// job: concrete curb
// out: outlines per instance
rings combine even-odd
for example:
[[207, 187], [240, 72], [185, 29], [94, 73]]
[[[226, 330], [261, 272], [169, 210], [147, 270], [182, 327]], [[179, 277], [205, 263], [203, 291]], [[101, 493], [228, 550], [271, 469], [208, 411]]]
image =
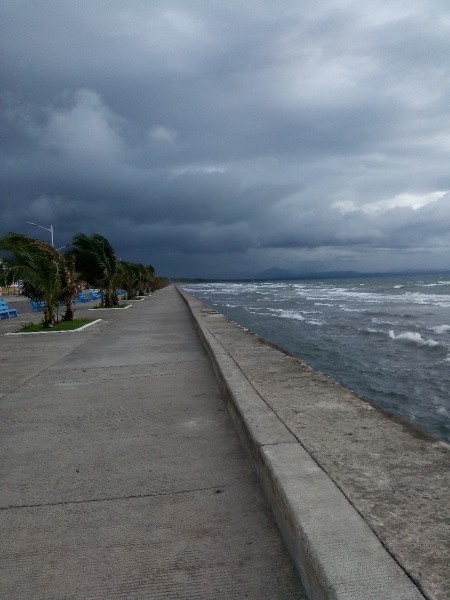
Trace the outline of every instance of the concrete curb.
[[76, 329], [58, 331], [54, 331], [50, 330], [49, 331], [29, 332], [8, 332], [3, 335], [8, 336], [31, 335], [40, 335], [59, 334], [79, 332], [84, 330], [102, 321], [102, 319], [97, 319], [80, 327]]
[[195, 297], [177, 288], [190, 310], [199, 334], [212, 363], [227, 405], [242, 442], [249, 453], [288, 549], [310, 599], [318, 600], [423, 600], [424, 597], [402, 568], [386, 550], [377, 537], [335, 484], [304, 449], [296, 438], [256, 391], [233, 359], [212, 334], [207, 325], [207, 319], [220, 315]]

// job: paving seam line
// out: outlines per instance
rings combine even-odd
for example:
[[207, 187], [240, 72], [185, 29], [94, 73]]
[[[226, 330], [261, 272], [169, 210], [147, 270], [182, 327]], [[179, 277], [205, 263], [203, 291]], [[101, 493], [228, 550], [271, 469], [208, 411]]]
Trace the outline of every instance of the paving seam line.
[[206, 307], [200, 300], [177, 288], [189, 309], [198, 333], [211, 361], [226, 403], [241, 440], [249, 454], [291, 557], [310, 599], [319, 600], [421, 600], [425, 598], [402, 567], [389, 552], [339, 488], [315, 461], [256, 391], [228, 353], [209, 330], [200, 309]]
[[80, 343], [76, 346], [71, 348], [65, 352], [62, 356], [60, 355], [52, 362], [50, 364], [46, 365], [39, 371], [31, 375], [26, 379], [18, 384], [10, 390], [0, 395], [0, 399], [2, 399], [8, 395], [13, 393], [17, 391], [21, 387], [27, 385], [33, 379], [38, 377], [47, 370], [48, 370], [59, 362], [66, 358], [70, 354], [76, 350], [86, 342], [84, 339], [80, 339]]
[[167, 491], [156, 492], [137, 494], [133, 494], [122, 496], [110, 496], [95, 498], [72, 500], [64, 500], [53, 502], [30, 504], [0, 506], [0, 511], [5, 511], [22, 509], [54, 507], [107, 502], [134, 500], [149, 498], [155, 498], [169, 496], [173, 496], [214, 490], [218, 493], [230, 488], [234, 484], [226, 483], [220, 483], [213, 486]]

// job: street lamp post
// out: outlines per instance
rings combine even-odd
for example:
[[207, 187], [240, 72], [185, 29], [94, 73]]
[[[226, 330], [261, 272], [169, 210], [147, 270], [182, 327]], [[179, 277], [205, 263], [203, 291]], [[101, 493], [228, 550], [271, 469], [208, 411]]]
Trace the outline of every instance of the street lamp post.
[[50, 228], [45, 227], [32, 222], [26, 221], [26, 223], [33, 225], [51, 232], [51, 244], [54, 248], [54, 240], [53, 231], [53, 227], [54, 226], [50, 225]]

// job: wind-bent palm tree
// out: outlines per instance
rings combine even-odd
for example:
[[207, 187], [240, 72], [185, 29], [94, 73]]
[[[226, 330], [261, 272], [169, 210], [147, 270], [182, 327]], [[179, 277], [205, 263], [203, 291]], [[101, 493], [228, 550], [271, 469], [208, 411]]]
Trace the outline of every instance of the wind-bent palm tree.
[[133, 268], [133, 263], [124, 260], [120, 260], [118, 264], [118, 268], [116, 276], [116, 283], [118, 288], [121, 288], [126, 291], [128, 301], [136, 296], [135, 287], [135, 274]]
[[103, 290], [102, 295], [102, 304], [106, 307], [111, 307], [113, 303], [114, 278], [118, 268], [117, 264], [118, 262], [113, 247], [107, 239], [99, 234], [93, 234], [89, 236], [82, 233], [77, 233], [72, 240], [72, 252], [75, 257], [75, 267], [81, 278], [89, 284]]
[[62, 278], [63, 282], [61, 299], [64, 303], [66, 311], [62, 319], [64, 321], [72, 321], [74, 317], [74, 309], [72, 305], [72, 302], [76, 295], [77, 289], [79, 283], [75, 271], [75, 255], [72, 253], [67, 253], [61, 256], [62, 268]]
[[58, 306], [61, 298], [63, 283], [63, 267], [60, 254], [47, 242], [16, 233], [9, 233], [0, 238], [0, 249], [6, 252], [4, 259], [10, 278], [22, 281], [22, 294], [34, 300], [41, 300], [45, 301], [44, 314], [44, 327], [52, 327], [56, 319]]
[[135, 263], [121, 260], [118, 264], [118, 268], [116, 282], [116, 287], [122, 287], [127, 293], [127, 300], [135, 299], [137, 295], [142, 295], [151, 291], [155, 277], [155, 273], [154, 269], [151, 265], [147, 267], [140, 263]]

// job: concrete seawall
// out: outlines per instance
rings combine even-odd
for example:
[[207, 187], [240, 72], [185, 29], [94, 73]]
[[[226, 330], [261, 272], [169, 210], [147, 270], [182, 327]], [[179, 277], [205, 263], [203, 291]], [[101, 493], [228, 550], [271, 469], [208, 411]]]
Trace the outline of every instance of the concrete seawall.
[[179, 290], [189, 307], [200, 336], [213, 364], [219, 383], [242, 442], [247, 449], [290, 553], [310, 597], [314, 599], [377, 600], [423, 599], [442, 600], [449, 597], [448, 552], [448, 474], [449, 458], [448, 445], [422, 433], [398, 419], [391, 418], [305, 363], [263, 342], [255, 335], [240, 328], [190, 294]]

